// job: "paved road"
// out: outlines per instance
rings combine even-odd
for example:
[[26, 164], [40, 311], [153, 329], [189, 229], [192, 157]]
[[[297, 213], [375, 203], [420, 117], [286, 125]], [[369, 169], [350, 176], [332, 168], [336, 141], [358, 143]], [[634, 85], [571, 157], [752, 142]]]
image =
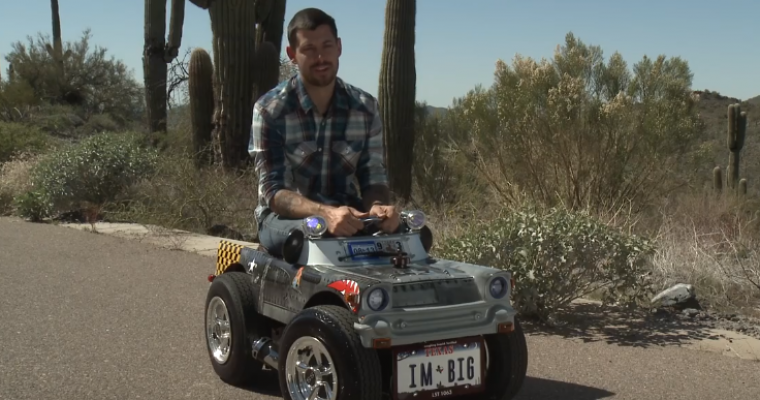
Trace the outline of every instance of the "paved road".
[[[208, 361], [202, 331], [204, 298], [208, 285], [205, 278], [213, 266], [209, 258], [185, 252], [156, 249], [137, 242], [60, 227], [26, 223], [0, 217], [0, 396], [1, 400], [42, 399], [80, 400], [93, 399], [279, 399], [279, 394], [261, 394], [223, 384], [214, 374]], [[528, 380], [519, 399], [568, 399], [581, 400], [604, 399], [760, 399], [760, 363], [754, 363], [710, 353], [672, 347], [641, 348], [602, 343], [580, 343], [557, 337], [537, 335], [528, 337], [531, 354]]]

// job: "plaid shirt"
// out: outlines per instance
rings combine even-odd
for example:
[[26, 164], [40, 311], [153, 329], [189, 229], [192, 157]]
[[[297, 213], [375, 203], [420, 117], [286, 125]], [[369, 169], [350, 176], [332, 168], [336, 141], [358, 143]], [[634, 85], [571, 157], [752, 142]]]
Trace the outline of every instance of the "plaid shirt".
[[369, 94], [337, 78], [336, 87], [331, 106], [325, 115], [321, 116], [306, 92], [299, 75], [295, 75], [262, 96], [254, 105], [249, 151], [254, 161], [259, 180], [259, 203], [254, 213], [259, 222], [270, 210], [270, 203], [276, 192], [282, 189], [290, 189], [310, 199], [324, 204], [341, 205], [351, 205], [361, 201], [354, 180], [358, 181], [359, 188], [363, 193], [370, 185], [387, 184], [382, 127], [377, 101]]

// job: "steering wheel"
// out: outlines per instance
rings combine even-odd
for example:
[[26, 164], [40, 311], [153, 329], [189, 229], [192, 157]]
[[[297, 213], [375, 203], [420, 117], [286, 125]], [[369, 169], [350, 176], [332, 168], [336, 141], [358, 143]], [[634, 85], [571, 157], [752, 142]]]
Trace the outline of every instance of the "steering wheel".
[[383, 218], [377, 217], [369, 217], [365, 218], [359, 218], [364, 224], [364, 228], [356, 233], [362, 235], [373, 235], [381, 231], [377, 224], [383, 220]]

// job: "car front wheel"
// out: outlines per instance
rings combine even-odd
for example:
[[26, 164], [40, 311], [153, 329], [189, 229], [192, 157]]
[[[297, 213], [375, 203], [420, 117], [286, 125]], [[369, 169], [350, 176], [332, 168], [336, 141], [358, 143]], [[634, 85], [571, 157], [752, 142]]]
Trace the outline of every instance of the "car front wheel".
[[381, 370], [377, 353], [372, 349], [364, 348], [353, 328], [355, 317], [349, 310], [338, 306], [318, 306], [301, 311], [285, 328], [279, 344], [281, 362], [279, 364], [280, 383], [282, 395], [285, 400], [300, 400], [313, 399], [338, 400], [360, 399], [365, 400], [381, 400]]
[[517, 395], [522, 387], [527, 373], [528, 361], [528, 351], [525, 336], [519, 321], [515, 318], [514, 330], [508, 334], [493, 334], [484, 336], [488, 353], [488, 364], [485, 382], [486, 386], [485, 392], [468, 398], [474, 400], [511, 400]]

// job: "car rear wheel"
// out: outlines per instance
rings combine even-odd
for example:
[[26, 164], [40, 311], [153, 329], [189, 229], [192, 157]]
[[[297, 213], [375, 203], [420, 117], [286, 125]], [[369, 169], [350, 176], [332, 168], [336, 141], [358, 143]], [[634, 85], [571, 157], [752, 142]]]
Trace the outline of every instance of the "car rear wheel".
[[208, 353], [214, 370], [223, 381], [238, 386], [245, 386], [265, 381], [272, 376], [262, 369], [263, 364], [252, 357], [252, 342], [267, 333], [267, 322], [264, 317], [259, 315], [256, 310], [256, 299], [253, 293], [249, 275], [242, 272], [228, 272], [216, 277], [211, 284], [206, 299], [205, 334]]

